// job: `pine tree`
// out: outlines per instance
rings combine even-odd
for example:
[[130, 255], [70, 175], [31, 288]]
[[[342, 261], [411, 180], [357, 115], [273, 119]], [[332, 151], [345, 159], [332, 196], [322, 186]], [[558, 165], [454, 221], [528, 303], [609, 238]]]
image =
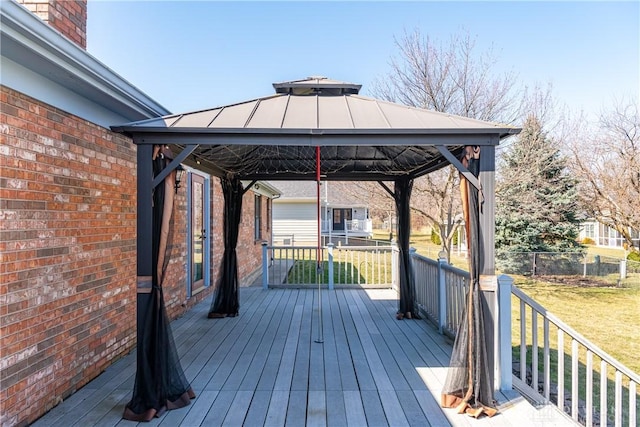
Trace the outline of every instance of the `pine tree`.
[[576, 216], [578, 202], [577, 181], [568, 174], [567, 160], [561, 153], [556, 143], [548, 137], [535, 117], [530, 117], [526, 120], [518, 139], [503, 156], [496, 191], [496, 237], [495, 241], [498, 259], [513, 265], [517, 257], [504, 255], [510, 253], [549, 252], [582, 252], [582, 247], [576, 240], [579, 233], [579, 220]]

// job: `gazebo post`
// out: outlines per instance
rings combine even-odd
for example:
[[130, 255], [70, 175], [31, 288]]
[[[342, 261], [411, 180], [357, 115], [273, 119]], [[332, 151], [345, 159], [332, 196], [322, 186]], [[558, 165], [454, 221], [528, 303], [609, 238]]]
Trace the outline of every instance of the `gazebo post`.
[[[496, 330], [498, 309], [497, 304], [497, 277], [495, 273], [495, 147], [491, 145], [481, 147], [479, 177], [482, 193], [482, 202], [479, 219], [481, 234], [482, 253], [484, 254], [484, 259], [481, 267], [480, 286], [484, 311], [484, 326], [490, 384], [492, 390], [496, 390], [495, 385], [495, 374], [496, 370], [495, 361], [499, 360], [497, 356], [496, 343]], [[495, 139], [496, 146], [499, 139]]]
[[143, 319], [141, 319], [141, 307], [145, 307], [148, 299], [151, 288], [153, 270], [152, 227], [152, 201], [153, 189], [152, 185], [153, 177], [153, 165], [152, 161], [153, 145], [137, 145], [137, 248], [136, 252], [137, 256], [137, 316], [136, 320], [137, 328], [137, 338], [138, 342], [142, 339], [143, 325]]

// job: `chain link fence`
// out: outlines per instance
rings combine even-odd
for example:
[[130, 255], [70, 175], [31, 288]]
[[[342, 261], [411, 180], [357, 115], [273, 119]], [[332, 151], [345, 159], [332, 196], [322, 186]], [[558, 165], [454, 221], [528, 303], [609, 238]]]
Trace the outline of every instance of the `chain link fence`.
[[601, 281], [616, 285], [640, 285], [640, 262], [593, 254], [559, 252], [503, 252], [496, 254], [496, 266], [502, 273], [527, 276], [577, 276], [597, 278]]

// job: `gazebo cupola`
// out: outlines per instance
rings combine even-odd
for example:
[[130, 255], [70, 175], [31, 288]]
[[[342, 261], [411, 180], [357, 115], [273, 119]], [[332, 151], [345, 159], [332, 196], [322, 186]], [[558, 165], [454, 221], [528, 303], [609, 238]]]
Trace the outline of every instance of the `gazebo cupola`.
[[311, 76], [304, 79], [278, 83], [272, 83], [277, 94], [303, 95], [338, 95], [358, 94], [362, 85], [334, 80], [321, 76]]

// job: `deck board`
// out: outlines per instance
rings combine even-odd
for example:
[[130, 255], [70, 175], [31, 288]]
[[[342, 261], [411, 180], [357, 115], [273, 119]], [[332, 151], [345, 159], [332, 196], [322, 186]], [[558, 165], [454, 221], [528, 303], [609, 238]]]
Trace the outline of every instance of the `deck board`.
[[343, 392], [345, 407], [345, 411], [348, 425], [358, 426], [362, 426], [367, 425], [366, 415], [364, 409], [361, 393], [358, 391], [345, 391]]
[[[532, 420], [540, 420], [540, 425], [551, 422], [561, 425], [572, 425], [570, 420], [551, 408], [534, 408], [515, 392], [497, 394], [501, 412], [494, 417], [476, 420], [439, 406], [440, 391], [445, 380], [451, 349], [450, 340], [438, 334], [433, 326], [422, 320], [396, 320], [397, 300], [394, 291], [341, 289], [332, 291], [312, 289], [263, 289], [252, 287], [240, 289], [241, 311], [237, 318], [207, 319], [209, 302], [200, 303], [171, 324], [176, 345], [185, 373], [197, 395], [190, 406], [169, 412], [147, 423], [135, 423], [121, 419], [124, 407], [130, 398], [135, 376], [136, 355], [135, 351], [115, 363], [100, 376], [34, 423], [35, 427], [64, 426], [142, 427], [161, 426], [323, 426], [477, 426], [508, 427], [526, 424]], [[317, 304], [320, 295], [322, 308]]]
[[271, 397], [265, 423], [265, 427], [277, 427], [282, 426], [285, 424], [289, 399], [290, 391], [286, 390], [274, 390]]
[[327, 426], [343, 426], [347, 425], [347, 417], [344, 396], [344, 392], [333, 390], [327, 390], [325, 395], [326, 409], [327, 409], [326, 418]]
[[[303, 292], [304, 297], [299, 327], [297, 331], [297, 336], [291, 336], [297, 343], [293, 365], [293, 371], [291, 377], [290, 389], [297, 391], [307, 391], [309, 387], [310, 371], [318, 372], [319, 366], [310, 366], [310, 357], [311, 347], [314, 343], [311, 337], [312, 333], [311, 329], [312, 319], [317, 316], [315, 308], [313, 305], [313, 292]], [[306, 406], [306, 393], [305, 395], [305, 408]]]

